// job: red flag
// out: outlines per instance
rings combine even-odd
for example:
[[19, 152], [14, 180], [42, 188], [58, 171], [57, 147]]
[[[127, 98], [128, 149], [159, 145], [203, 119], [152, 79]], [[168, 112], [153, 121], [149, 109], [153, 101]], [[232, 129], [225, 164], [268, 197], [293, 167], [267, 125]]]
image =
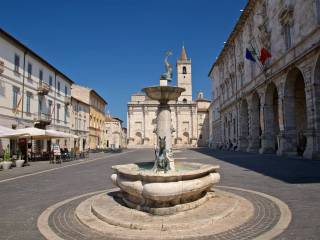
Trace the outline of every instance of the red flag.
[[272, 57], [271, 53], [265, 48], [262, 48], [260, 52], [260, 55], [259, 60], [262, 64], [263, 65], [264, 65], [267, 59]]

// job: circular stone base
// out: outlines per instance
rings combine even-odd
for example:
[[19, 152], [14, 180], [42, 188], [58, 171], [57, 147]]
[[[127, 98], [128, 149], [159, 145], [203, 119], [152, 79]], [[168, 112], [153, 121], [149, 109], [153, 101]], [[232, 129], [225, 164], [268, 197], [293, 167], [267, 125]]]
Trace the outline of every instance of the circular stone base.
[[50, 207], [42, 213], [38, 220], [38, 227], [41, 233], [48, 239], [124, 239], [230, 239], [272, 239], [286, 229], [291, 219], [291, 214], [286, 204], [274, 197], [261, 193], [243, 189], [228, 187], [218, 187], [224, 191], [215, 189], [215, 194], [199, 207], [172, 215], [162, 216], [153, 215], [126, 207], [121, 200], [118, 188], [103, 193], [99, 192], [87, 194], [63, 201]]
[[[221, 191], [217, 191], [216, 196], [210, 198], [200, 206], [194, 209], [172, 215], [162, 216], [158, 216], [137, 210], [129, 208], [123, 205], [120, 192], [111, 192], [106, 194], [96, 195], [81, 203], [76, 210], [76, 215], [81, 222], [87, 226], [97, 231], [101, 231], [110, 225], [123, 228], [155, 231], [155, 235], [157, 231], [165, 231], [163, 234], [170, 236], [173, 232], [181, 231], [185, 234], [191, 235], [195, 230], [211, 228], [210, 233], [215, 234], [233, 228], [247, 221], [253, 215], [254, 211], [253, 205], [247, 200], [234, 194]], [[214, 194], [211, 191], [208, 195]], [[139, 234], [143, 232], [142, 230]]]
[[[176, 214], [177, 213], [189, 210], [196, 208], [202, 205], [207, 201], [214, 197], [214, 192], [206, 192], [205, 195], [194, 201], [173, 206], [169, 207], [152, 207], [142, 206], [128, 200], [128, 197], [123, 197], [124, 192], [116, 192], [114, 198], [115, 198], [122, 202], [127, 206], [133, 209], [134, 209], [145, 212], [155, 215], [160, 215], [160, 216]], [[106, 200], [107, 196], [106, 196], [101, 197], [105, 200]]]

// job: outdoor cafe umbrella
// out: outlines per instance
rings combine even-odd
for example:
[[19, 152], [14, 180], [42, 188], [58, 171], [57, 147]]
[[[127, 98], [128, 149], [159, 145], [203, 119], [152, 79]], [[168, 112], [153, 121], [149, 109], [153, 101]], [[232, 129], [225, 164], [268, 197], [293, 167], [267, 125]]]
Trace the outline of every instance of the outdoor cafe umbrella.
[[33, 127], [28, 127], [30, 128], [24, 128], [16, 130], [19, 134], [22, 134], [26, 136], [31, 138], [31, 142], [33, 140], [42, 140], [56, 138], [69, 138], [71, 137], [70, 134], [59, 131], [53, 130], [46, 130]]
[[0, 126], [0, 138], [17, 138], [26, 134], [23, 133], [20, 133], [13, 129], [2, 126]]
[[12, 139], [21, 137], [26, 138], [30, 138], [32, 142], [32, 140], [40, 140], [56, 138], [78, 138], [78, 136], [71, 134], [58, 131], [52, 129], [48, 130], [41, 129], [33, 127], [24, 128], [15, 130], [1, 126], [0, 127], [0, 138], [8, 138]]
[[47, 130], [46, 131], [46, 135], [51, 137], [52, 138], [80, 138], [77, 136], [72, 134], [59, 131], [51, 129]]

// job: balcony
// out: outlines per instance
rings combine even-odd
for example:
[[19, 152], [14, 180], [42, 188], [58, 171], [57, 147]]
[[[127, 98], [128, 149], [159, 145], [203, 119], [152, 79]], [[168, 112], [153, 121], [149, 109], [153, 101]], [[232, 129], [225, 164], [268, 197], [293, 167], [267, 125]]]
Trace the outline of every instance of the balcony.
[[69, 96], [65, 96], [65, 103], [66, 105], [70, 105], [71, 103], [71, 97]]
[[34, 123], [36, 124], [40, 124], [47, 125], [51, 123], [52, 118], [51, 114], [42, 113], [38, 113], [40, 114], [35, 115], [34, 119]]
[[46, 83], [42, 81], [40, 81], [38, 87], [38, 89], [37, 90], [39, 95], [47, 95], [50, 90], [50, 86]]

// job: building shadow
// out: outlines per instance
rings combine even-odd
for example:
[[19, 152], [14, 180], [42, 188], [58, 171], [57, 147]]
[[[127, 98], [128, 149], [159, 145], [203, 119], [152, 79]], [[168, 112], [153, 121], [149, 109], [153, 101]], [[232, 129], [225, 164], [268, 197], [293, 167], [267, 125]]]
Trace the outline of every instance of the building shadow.
[[205, 148], [196, 148], [191, 150], [204, 154], [211, 156], [221, 161], [236, 165], [249, 170], [289, 183], [293, 184], [297, 184], [320, 183], [320, 160], [310, 160], [297, 157], [281, 157], [274, 154], [262, 154], [239, 152], [217, 150], [213, 149]]

